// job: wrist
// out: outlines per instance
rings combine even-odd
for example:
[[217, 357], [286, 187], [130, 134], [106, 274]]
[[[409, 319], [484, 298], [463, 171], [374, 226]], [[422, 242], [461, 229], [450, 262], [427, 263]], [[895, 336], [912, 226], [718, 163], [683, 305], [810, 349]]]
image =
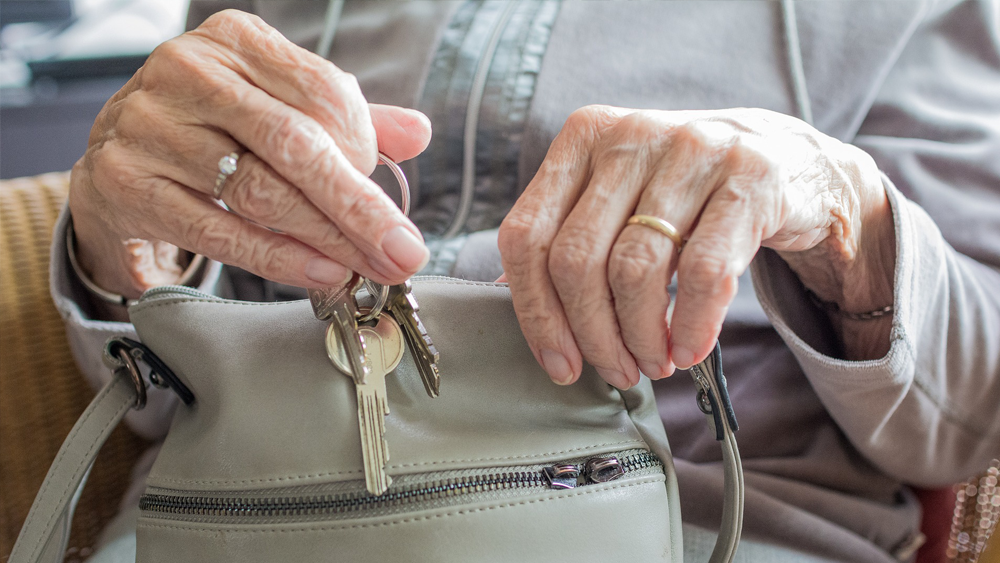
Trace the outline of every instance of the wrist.
[[846, 221], [814, 249], [797, 253], [781, 253], [783, 257], [812, 296], [821, 302], [840, 341], [844, 359], [855, 361], [881, 358], [889, 351], [893, 316], [895, 259], [896, 253], [895, 226], [890, 203], [879, 171], [871, 157], [853, 146], [845, 145], [853, 156], [852, 164], [845, 167], [850, 183], [845, 200], [852, 202], [846, 208], [851, 210]]
[[895, 233], [891, 207], [877, 166], [868, 154], [850, 145], [843, 145], [847, 150], [846, 158], [842, 159], [841, 169], [846, 179], [840, 199], [845, 202], [832, 217], [830, 233], [824, 240], [811, 249], [799, 252], [780, 252], [781, 256], [790, 266], [808, 290], [821, 300], [846, 313], [864, 313], [880, 309], [892, 304], [895, 260]]
[[88, 288], [95, 286], [100, 289], [96, 293], [102, 300], [111, 302], [104, 294], [118, 295], [124, 301], [138, 298], [147, 288], [179, 282], [184, 273], [181, 262], [190, 262], [190, 255], [179, 250], [176, 246], [166, 243], [127, 237], [113, 231], [108, 221], [92, 211], [92, 202], [84, 197], [87, 190], [85, 174], [77, 165], [72, 174], [69, 202], [71, 220], [67, 247], [78, 275]]

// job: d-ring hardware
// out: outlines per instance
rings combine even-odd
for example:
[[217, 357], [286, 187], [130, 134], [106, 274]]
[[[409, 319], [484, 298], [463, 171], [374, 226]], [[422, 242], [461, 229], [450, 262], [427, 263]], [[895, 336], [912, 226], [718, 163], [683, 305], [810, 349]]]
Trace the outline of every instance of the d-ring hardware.
[[148, 378], [151, 384], [159, 388], [170, 388], [185, 404], [189, 405], [195, 402], [195, 396], [191, 391], [161, 359], [146, 346], [139, 342], [126, 337], [115, 337], [108, 340], [105, 347], [106, 353], [108, 357], [121, 363], [115, 370], [124, 369], [128, 371], [131, 379], [135, 385], [137, 393], [137, 398], [133, 409], [140, 410], [146, 405], [146, 385], [138, 365], [139, 361], [149, 367], [149, 373]]

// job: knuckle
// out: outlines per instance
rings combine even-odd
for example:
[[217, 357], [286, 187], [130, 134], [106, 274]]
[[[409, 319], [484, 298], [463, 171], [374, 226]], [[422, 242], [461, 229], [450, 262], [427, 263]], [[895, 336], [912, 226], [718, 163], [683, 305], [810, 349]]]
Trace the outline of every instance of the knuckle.
[[92, 168], [91, 174], [95, 185], [120, 190], [127, 186], [134, 186], [142, 175], [135, 160], [131, 157], [126, 149], [117, 141], [108, 141], [89, 152], [89, 161]]
[[694, 154], [705, 154], [713, 151], [715, 144], [704, 129], [702, 124], [696, 121], [691, 121], [679, 125], [674, 128], [671, 135], [673, 143], [684, 148], [686, 152]]
[[157, 135], [164, 135], [165, 118], [163, 112], [159, 111], [156, 104], [149, 95], [141, 91], [136, 91], [127, 96], [119, 102], [115, 113], [117, 114], [114, 126], [115, 133], [121, 138], [138, 139], [151, 137], [151, 132], [155, 130]]
[[199, 27], [200, 29], [213, 30], [226, 30], [254, 28], [258, 28], [263, 24], [263, 20], [252, 14], [234, 9], [227, 9], [215, 13], [208, 17]]
[[537, 214], [532, 211], [516, 207], [504, 218], [499, 228], [497, 241], [505, 271], [516, 273], [521, 271], [532, 262], [530, 256], [549, 252], [548, 237]]
[[146, 63], [143, 65], [147, 72], [151, 69], [158, 68], [164, 64], [183, 59], [188, 55], [188, 51], [182, 45], [183, 41], [179, 38], [175, 38], [164, 42], [157, 46], [153, 50], [147, 58]]
[[278, 226], [294, 209], [299, 202], [297, 197], [290, 197], [291, 187], [285, 186], [262, 165], [250, 166], [244, 176], [233, 186], [232, 193], [233, 206], [242, 214], [256, 221], [269, 226]]
[[564, 228], [557, 236], [553, 243], [548, 262], [550, 276], [557, 288], [562, 291], [573, 292], [582, 285], [580, 281], [587, 279], [604, 270], [606, 259], [594, 250], [594, 246], [588, 238]]
[[329, 141], [329, 135], [315, 122], [287, 112], [273, 112], [259, 121], [255, 136], [262, 139], [268, 139], [272, 146], [272, 153], [276, 165], [285, 169], [296, 169], [306, 176], [317, 177], [326, 177], [330, 174], [328, 152], [336, 149]]
[[736, 142], [729, 147], [726, 153], [725, 159], [729, 169], [742, 176], [754, 179], [763, 179], [775, 176], [777, 171], [778, 165], [777, 161], [758, 147], [744, 142]]
[[182, 36], [165, 42], [156, 47], [149, 56], [142, 69], [141, 80], [143, 88], [148, 89], [166, 88], [179, 83], [189, 82], [193, 78], [199, 78], [202, 74], [203, 64], [199, 62], [196, 50], [190, 48], [186, 39]]
[[356, 249], [351, 250], [352, 246], [350, 242], [340, 229], [334, 223], [328, 223], [322, 234], [318, 238], [317, 248], [330, 256], [336, 256], [345, 260], [356, 256], [361, 252]]
[[398, 215], [389, 204], [385, 195], [377, 189], [367, 189], [365, 184], [343, 181], [335, 176], [331, 191], [336, 197], [329, 207], [336, 213], [334, 220], [338, 227], [347, 231], [351, 236], [351, 240], [363, 241], [359, 244], [368, 244], [370, 248], [376, 248], [382, 235], [394, 222]]
[[236, 107], [242, 105], [244, 101], [244, 91], [239, 88], [233, 83], [221, 80], [206, 73], [199, 78], [201, 105], [210, 108], [223, 108]]
[[344, 71], [330, 63], [321, 65], [320, 75], [328, 85], [341, 95], [359, 95], [361, 92], [360, 84], [357, 76], [352, 73]]
[[295, 269], [294, 254], [282, 245], [276, 244], [268, 244], [261, 241], [253, 242], [248, 241], [250, 248], [247, 254], [247, 260], [250, 268], [263, 277], [270, 279], [279, 279]]
[[597, 130], [607, 115], [609, 110], [608, 106], [595, 104], [584, 106], [575, 110], [568, 116], [563, 128], [568, 131], [579, 136], [595, 137]]
[[731, 209], [748, 211], [758, 207], [755, 203], [765, 196], [764, 190], [760, 190], [758, 184], [739, 180], [730, 176], [725, 180], [723, 184], [716, 193], [714, 197]]
[[341, 199], [341, 205], [338, 207], [340, 215], [353, 218], [363, 225], [373, 227], [384, 222], [384, 217], [380, 218], [375, 210], [383, 208], [378, 201], [377, 195], [370, 193], [366, 190], [342, 190], [346, 192], [350, 191], [351, 195], [344, 195]]
[[[682, 265], [683, 287], [689, 293], [695, 295], [713, 295], [736, 278], [731, 262], [710, 253], [689, 254], [688, 260]], [[697, 249], [685, 249], [685, 251]]]
[[517, 210], [512, 210], [503, 220], [498, 231], [498, 247], [503, 258], [515, 258], [521, 254], [530, 241], [533, 230], [533, 221], [529, 215]]
[[182, 233], [184, 240], [190, 241], [195, 251], [217, 260], [229, 262], [242, 266], [245, 246], [238, 243], [244, 238], [243, 233], [246, 227], [245, 223], [239, 223], [239, 227], [235, 229], [218, 228], [210, 218], [206, 217], [200, 220], [192, 221], [186, 224]]
[[613, 248], [609, 260], [608, 270], [609, 274], [609, 283], [614, 293], [626, 295], [640, 292], [654, 280], [661, 279], [658, 275], [662, 265], [662, 252], [658, 252], [653, 243], [647, 240], [629, 238], [616, 244]]

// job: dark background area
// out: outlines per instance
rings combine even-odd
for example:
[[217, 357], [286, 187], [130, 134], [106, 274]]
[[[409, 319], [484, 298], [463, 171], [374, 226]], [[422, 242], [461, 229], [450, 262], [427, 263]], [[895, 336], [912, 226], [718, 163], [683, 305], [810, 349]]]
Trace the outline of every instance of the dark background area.
[[[0, 180], [69, 169], [84, 153], [92, 124], [106, 101], [124, 85], [145, 60], [146, 54], [116, 53], [79, 58], [72, 51], [36, 59], [27, 54], [27, 67], [30, 71], [30, 82], [24, 86], [21, 79], [3, 81], [0, 90]], [[110, 0], [101, 8], [82, 14], [74, 11], [80, 7], [71, 0], [0, 0], [0, 30], [11, 24], [34, 25], [60, 33], [83, 21], [104, 21], [118, 10], [131, 10], [136, 13], [137, 0]], [[21, 59], [24, 53], [6, 43], [5, 35], [4, 52], [5, 60]], [[166, 4], [165, 0], [156, 0], [145, 4], [162, 8]], [[19, 75], [6, 65], [2, 72], [13, 72], [10, 76]]]
[[[48, 172], [68, 170], [85, 151], [90, 130], [94, 120], [106, 101], [127, 82], [133, 72], [122, 74], [88, 78], [36, 77], [31, 87], [14, 91], [0, 90], [0, 180]], [[76, 61], [78, 67], [100, 66], [105, 60]], [[113, 61], [108, 67], [116, 66]]]

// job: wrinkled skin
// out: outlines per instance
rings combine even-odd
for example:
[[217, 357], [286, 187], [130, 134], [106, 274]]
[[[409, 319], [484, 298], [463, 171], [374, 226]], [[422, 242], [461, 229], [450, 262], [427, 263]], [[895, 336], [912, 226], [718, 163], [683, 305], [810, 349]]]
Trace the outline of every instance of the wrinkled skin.
[[[506, 280], [510, 283], [517, 315], [536, 357], [556, 382], [571, 383], [579, 376], [583, 358], [596, 367], [605, 380], [622, 389], [638, 383], [640, 372], [658, 380], [705, 358], [712, 348], [737, 287], [737, 279], [762, 245], [778, 250], [808, 288], [847, 311], [868, 311], [892, 302], [893, 238], [891, 213], [877, 167], [866, 153], [822, 134], [800, 120], [765, 110], [739, 109], [712, 111], [639, 111], [593, 105], [574, 112], [552, 144], [538, 172], [501, 226], [499, 238]], [[839, 327], [849, 355], [878, 357], [888, 349], [887, 323]], [[680, 254], [669, 237], [647, 227], [625, 224], [632, 214], [654, 215], [672, 223], [688, 239]], [[668, 324], [668, 283], [675, 272], [678, 280], [676, 304]]]
[[[376, 165], [378, 149], [399, 162], [419, 154], [430, 140], [430, 123], [420, 112], [366, 103], [354, 76], [294, 45], [255, 16], [229, 11], [214, 15], [197, 29], [159, 46], [128, 84], [107, 103], [95, 122], [86, 154], [73, 169], [70, 200], [82, 263], [101, 287], [133, 297], [164, 278], [136, 248], [136, 240], [163, 241], [280, 282], [306, 287], [343, 283], [352, 269], [379, 282], [399, 281], [415, 273], [428, 259], [419, 231], [368, 176]], [[221, 198], [236, 214], [227, 212], [211, 200], [220, 156], [246, 150], [224, 188]], [[145, 254], [162, 253], [161, 242], [148, 243]]]
[[[847, 311], [868, 311], [892, 302], [893, 239], [891, 214], [875, 163], [862, 151], [825, 136], [799, 120], [765, 110], [737, 109], [702, 112], [640, 111], [592, 105], [572, 113], [551, 147], [540, 169], [501, 227], [499, 244], [516, 311], [531, 349], [556, 383], [569, 384], [578, 377], [585, 359], [610, 383], [623, 389], [637, 383], [641, 372], [657, 379], [703, 359], [711, 350], [741, 275], [760, 246], [777, 249], [810, 290]], [[228, 10], [215, 15], [195, 30], [158, 47], [138, 74], [104, 107], [93, 128], [88, 151], [72, 170], [70, 201], [82, 265], [100, 286], [133, 298], [147, 287], [177, 280], [176, 246], [245, 269], [268, 279], [302, 287], [343, 284], [352, 270], [381, 283], [399, 283], [420, 269], [429, 257], [418, 230], [369, 178], [380, 150], [399, 162], [425, 150], [431, 133], [429, 120], [417, 111], [367, 103], [352, 75], [294, 45], [254, 16]], [[850, 359], [877, 357], [888, 349], [889, 322], [861, 323], [830, 317]], [[635, 212], [660, 217], [674, 224], [687, 240], [681, 254], [662, 233], [625, 223]], [[246, 148], [220, 196], [232, 214], [211, 200], [219, 157]], [[668, 282], [676, 272], [679, 296], [668, 323]]]

